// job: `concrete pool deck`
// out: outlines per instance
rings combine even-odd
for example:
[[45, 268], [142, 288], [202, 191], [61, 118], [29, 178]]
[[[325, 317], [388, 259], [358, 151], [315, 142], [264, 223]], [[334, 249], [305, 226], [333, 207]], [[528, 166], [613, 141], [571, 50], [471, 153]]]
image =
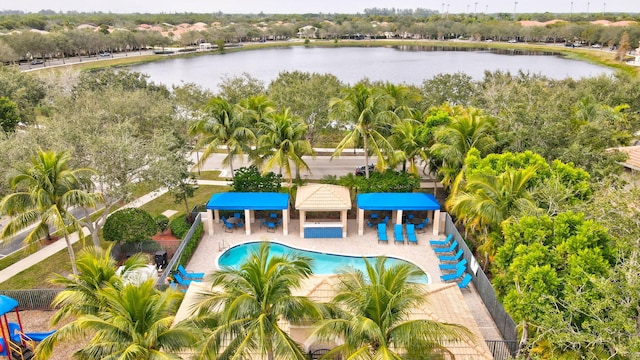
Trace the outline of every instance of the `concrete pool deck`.
[[[187, 270], [192, 271], [209, 273], [218, 269], [217, 264], [218, 257], [228, 248], [242, 243], [260, 241], [270, 241], [279, 243], [304, 250], [354, 256], [375, 256], [384, 255], [409, 261], [415, 264], [428, 274], [432, 284], [444, 284], [440, 278], [441, 272], [438, 266], [439, 262], [428, 241], [436, 238], [445, 239], [444, 233], [437, 237], [432, 234], [432, 228], [430, 224], [426, 232], [417, 234], [418, 244], [394, 244], [393, 239], [392, 227], [387, 229], [390, 243], [377, 243], [377, 229], [365, 227], [365, 234], [358, 237], [355, 219], [348, 219], [347, 237], [340, 239], [305, 239], [299, 237], [299, 222], [296, 218], [289, 223], [289, 234], [284, 236], [280, 227], [274, 234], [260, 228], [257, 223], [252, 226], [253, 231], [252, 235], [246, 235], [244, 229], [237, 229], [232, 232], [225, 232], [222, 223], [214, 225], [214, 234], [205, 234], [191, 260], [187, 266]], [[468, 289], [460, 291], [466, 303], [464, 307], [469, 309], [484, 340], [503, 340], [490, 315], [472, 284], [470, 284]]]

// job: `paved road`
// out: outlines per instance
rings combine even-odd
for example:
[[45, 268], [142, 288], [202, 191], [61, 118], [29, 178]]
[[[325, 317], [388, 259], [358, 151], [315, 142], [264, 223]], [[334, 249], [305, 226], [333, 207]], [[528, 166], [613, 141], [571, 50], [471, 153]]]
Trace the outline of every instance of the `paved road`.
[[[302, 178], [315, 179], [321, 179], [328, 175], [333, 175], [338, 177], [355, 172], [356, 167], [364, 165], [364, 156], [360, 155], [355, 155], [332, 158], [329, 156], [316, 156], [315, 159], [310, 157], [303, 157], [311, 169], [311, 172], [306, 172], [301, 174]], [[220, 170], [223, 177], [230, 177], [230, 167], [222, 165], [222, 161], [227, 154], [212, 154], [202, 166], [200, 170]], [[235, 169], [241, 167], [251, 165], [245, 156], [243, 161], [239, 159], [233, 163]], [[376, 163], [376, 158], [370, 156], [369, 163]], [[274, 169], [273, 172], [278, 172], [278, 169]]]
[[82, 57], [76, 57], [61, 59], [56, 59], [51, 61], [47, 61], [43, 64], [33, 65], [32, 66], [30, 62], [26, 64], [20, 64], [20, 70], [27, 71], [41, 69], [45, 67], [56, 67], [63, 66], [80, 63], [92, 62], [113, 59], [118, 58], [153, 55], [153, 51], [149, 50], [144, 51], [136, 52], [121, 53], [111, 54], [111, 56], [104, 57], [100, 56]]

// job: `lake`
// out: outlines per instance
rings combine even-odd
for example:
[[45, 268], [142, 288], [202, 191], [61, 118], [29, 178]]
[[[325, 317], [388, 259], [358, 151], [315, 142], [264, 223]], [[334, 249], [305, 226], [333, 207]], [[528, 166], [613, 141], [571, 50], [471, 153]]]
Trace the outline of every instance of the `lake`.
[[507, 71], [515, 74], [520, 71], [533, 74], [540, 74], [556, 79], [592, 77], [603, 74], [614, 74], [613, 69], [576, 60], [567, 59], [553, 53], [536, 53], [520, 50], [506, 51], [416, 46], [382, 47], [340, 47], [332, 48], [292, 46], [237, 52], [233, 53], [204, 55], [188, 58], [176, 58], [133, 66], [132, 70], [148, 74], [153, 81], [167, 85], [180, 85], [186, 83], [194, 83], [215, 92], [224, 76], [236, 76], [247, 73], [263, 81], [267, 85], [283, 71], [297, 71], [334, 74], [345, 84], [353, 84], [365, 78], [375, 81], [379, 80], [414, 85], [421, 85], [423, 81], [441, 73], [465, 73], [477, 80], [483, 79], [485, 71]]

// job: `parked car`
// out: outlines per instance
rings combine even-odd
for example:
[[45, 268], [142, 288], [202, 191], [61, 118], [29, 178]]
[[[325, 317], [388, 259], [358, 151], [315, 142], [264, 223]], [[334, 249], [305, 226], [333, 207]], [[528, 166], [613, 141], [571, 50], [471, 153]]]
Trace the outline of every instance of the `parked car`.
[[[356, 168], [355, 173], [356, 176], [365, 176], [366, 173], [365, 166], [361, 166]], [[375, 164], [372, 164], [368, 165], [370, 173], [374, 171], [375, 171]]]
[[517, 40], [515, 39], [512, 39], [508, 40], [508, 43], [517, 43]]
[[111, 53], [109, 52], [103, 52], [99, 54], [102, 57], [110, 57], [111, 55]]
[[593, 43], [592, 48], [601, 48], [601, 45], [599, 44], [594, 44]]
[[43, 60], [35, 59], [31, 62], [31, 65], [37, 65], [44, 64], [44, 61]]

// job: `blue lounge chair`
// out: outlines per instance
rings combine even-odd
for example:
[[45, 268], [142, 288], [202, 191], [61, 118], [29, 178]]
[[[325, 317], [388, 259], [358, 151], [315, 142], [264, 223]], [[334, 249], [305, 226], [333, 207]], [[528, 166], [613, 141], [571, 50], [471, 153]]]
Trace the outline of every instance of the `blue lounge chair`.
[[201, 282], [201, 280], [191, 279], [193, 280], [187, 280], [182, 278], [179, 273], [176, 273], [173, 275], [175, 282], [182, 286], [188, 286], [193, 282]]
[[189, 272], [184, 268], [182, 264], [180, 264], [177, 269], [181, 276], [182, 277], [187, 280], [203, 279], [203, 278], [205, 274], [203, 273]]
[[378, 242], [381, 242], [388, 243], [388, 239], [387, 234], [386, 224], [382, 223], [381, 223], [379, 224], [378, 225]]
[[429, 241], [431, 246], [442, 246], [446, 247], [451, 245], [450, 244], [453, 238], [453, 234], [449, 234], [445, 240], [431, 240]]
[[462, 268], [458, 268], [455, 273], [448, 274], [442, 275], [440, 276], [442, 281], [450, 281], [455, 280], [461, 277], [465, 274], [466, 268], [464, 267], [460, 267]]
[[456, 253], [455, 255], [442, 255], [438, 256], [438, 259], [442, 262], [456, 262], [460, 260], [464, 254], [464, 253], [463, 249], [459, 249]]
[[403, 229], [401, 224], [394, 224], [394, 238], [395, 242], [404, 244], [404, 240]]
[[469, 273], [465, 274], [462, 280], [462, 281], [457, 284], [460, 289], [467, 289], [470, 282], [471, 282], [472, 278], [472, 277]]
[[458, 245], [457, 241], [454, 240], [452, 244], [447, 248], [437, 248], [433, 249], [436, 254], [443, 253], [451, 253], [455, 252]]
[[407, 224], [406, 227], [407, 237], [408, 241], [410, 244], [412, 243], [417, 245], [418, 243], [417, 238], [415, 232], [415, 225], [411, 224]]
[[465, 267], [467, 263], [467, 261], [466, 259], [462, 259], [460, 262], [456, 263], [452, 263], [440, 264], [439, 266], [440, 270], [456, 270], [460, 267]]

